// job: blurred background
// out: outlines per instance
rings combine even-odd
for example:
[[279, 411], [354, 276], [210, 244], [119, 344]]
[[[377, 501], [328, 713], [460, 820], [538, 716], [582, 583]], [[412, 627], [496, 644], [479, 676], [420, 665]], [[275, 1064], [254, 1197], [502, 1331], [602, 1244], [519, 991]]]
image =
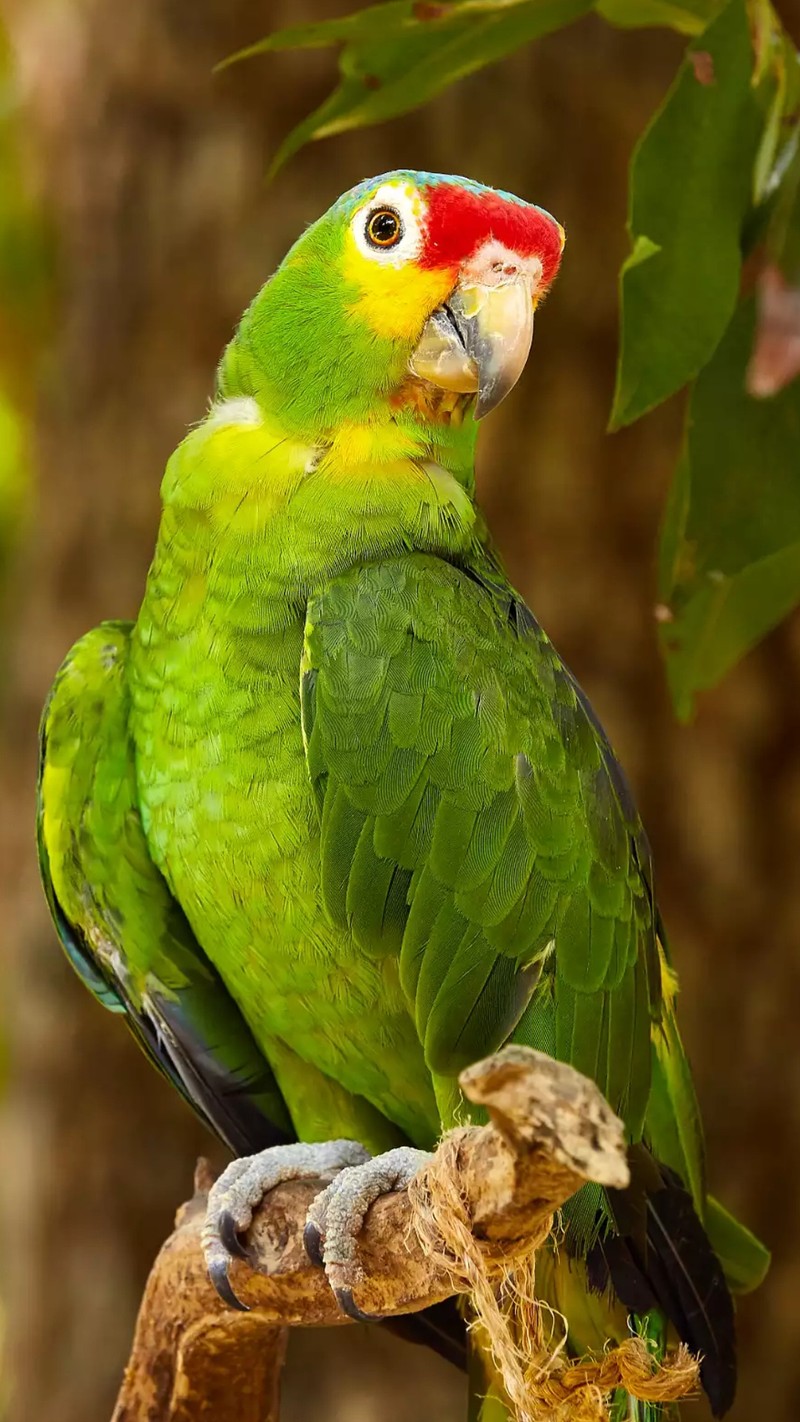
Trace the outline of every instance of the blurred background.
[[[191, 1183], [195, 1157], [216, 1147], [142, 1057], [120, 1023], [91, 1000], [59, 952], [38, 882], [33, 829], [37, 718], [52, 676], [71, 642], [102, 618], [135, 616], [155, 538], [160, 475], [170, 451], [207, 404], [217, 358], [241, 310], [301, 229], [354, 181], [399, 165], [465, 173], [545, 205], [570, 233], [562, 275], [539, 321], [532, 362], [518, 390], [484, 428], [480, 461], [481, 497], [513, 578], [586, 688], [631, 776], [654, 846], [660, 895], [682, 982], [682, 1020], [707, 1126], [711, 1186], [775, 1251], [768, 1283], [739, 1307], [742, 1373], [733, 1422], [791, 1422], [800, 1412], [800, 617], [791, 618], [701, 701], [693, 724], [677, 726], [656, 645], [655, 549], [679, 431], [679, 401], [616, 436], [605, 435], [616, 353], [617, 271], [625, 252], [626, 179], [631, 147], [673, 77], [683, 45], [668, 31], [622, 33], [591, 16], [460, 85], [417, 114], [305, 148], [269, 186], [263, 174], [281, 138], [330, 89], [332, 57], [324, 52], [273, 55], [214, 76], [214, 63], [273, 27], [342, 12], [333, 0], [0, 0], [16, 92], [16, 170], [0, 155], [0, 208], [14, 196], [23, 238], [0, 322], [0, 431], [6, 418], [0, 534], [2, 565], [2, 1061], [2, 1297], [6, 1335], [2, 1390], [9, 1422], [106, 1422], [113, 1404], [146, 1271]], [[464, 1384], [443, 1362], [370, 1329], [293, 1337], [282, 1413], [287, 1421], [384, 1422], [461, 1418]], [[798, 13], [782, 17], [797, 39]]]

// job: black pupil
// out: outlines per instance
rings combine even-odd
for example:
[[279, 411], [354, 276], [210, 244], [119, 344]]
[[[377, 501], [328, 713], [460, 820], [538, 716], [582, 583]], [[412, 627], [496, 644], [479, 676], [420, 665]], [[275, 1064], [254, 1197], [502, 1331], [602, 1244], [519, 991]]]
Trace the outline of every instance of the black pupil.
[[387, 211], [376, 214], [369, 223], [369, 236], [377, 243], [385, 245], [390, 243], [397, 238], [399, 231], [399, 221], [395, 213]]

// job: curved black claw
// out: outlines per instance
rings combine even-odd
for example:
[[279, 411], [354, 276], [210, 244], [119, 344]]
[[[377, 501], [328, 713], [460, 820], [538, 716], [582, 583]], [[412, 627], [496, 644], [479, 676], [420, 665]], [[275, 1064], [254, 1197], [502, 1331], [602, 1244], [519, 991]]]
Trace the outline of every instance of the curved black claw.
[[251, 1311], [249, 1306], [239, 1299], [235, 1293], [231, 1284], [228, 1273], [228, 1264], [226, 1260], [215, 1260], [208, 1267], [209, 1276], [214, 1288], [223, 1301], [234, 1309], [245, 1312]]
[[228, 1211], [224, 1211], [219, 1216], [217, 1226], [219, 1238], [230, 1255], [252, 1264], [253, 1260], [252, 1251], [246, 1246], [238, 1232], [233, 1215]]
[[324, 1267], [322, 1234], [316, 1224], [312, 1221], [308, 1221], [305, 1226], [303, 1234], [303, 1242], [306, 1253], [312, 1265], [320, 1268]]
[[334, 1293], [341, 1311], [356, 1322], [373, 1323], [381, 1320], [381, 1315], [370, 1314], [362, 1311], [355, 1302], [351, 1288], [334, 1288]]

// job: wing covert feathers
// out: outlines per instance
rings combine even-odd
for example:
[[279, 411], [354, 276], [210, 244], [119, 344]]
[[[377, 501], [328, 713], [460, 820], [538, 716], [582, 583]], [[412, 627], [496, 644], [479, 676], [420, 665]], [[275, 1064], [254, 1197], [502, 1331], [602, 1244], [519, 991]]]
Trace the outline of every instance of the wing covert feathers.
[[371, 954], [394, 954], [431, 1070], [447, 1076], [526, 1028], [526, 1010], [542, 974], [551, 982], [557, 1054], [594, 1076], [636, 1138], [641, 1134], [649, 1089], [651, 1015], [659, 1009], [660, 977], [652, 982], [654, 937], [648, 849], [619, 768], [585, 700], [533, 618], [506, 585], [421, 554], [349, 570], [311, 599], [308, 607], [301, 702], [309, 772], [321, 809], [322, 886], [327, 910]]

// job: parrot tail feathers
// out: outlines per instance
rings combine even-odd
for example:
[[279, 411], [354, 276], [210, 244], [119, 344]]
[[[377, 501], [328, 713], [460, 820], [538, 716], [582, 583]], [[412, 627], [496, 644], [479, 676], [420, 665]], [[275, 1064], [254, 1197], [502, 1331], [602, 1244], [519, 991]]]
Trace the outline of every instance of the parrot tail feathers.
[[643, 1208], [629, 1233], [618, 1216], [625, 1213], [624, 1195], [630, 1192], [612, 1192], [612, 1210], [618, 1201], [617, 1225], [621, 1233], [598, 1241], [587, 1261], [594, 1288], [609, 1281], [621, 1303], [639, 1318], [655, 1308], [668, 1319], [680, 1339], [700, 1361], [700, 1379], [715, 1416], [722, 1416], [733, 1403], [736, 1383], [736, 1345], [733, 1303], [722, 1265], [695, 1210], [689, 1193], [673, 1172], [661, 1166], [656, 1187], [649, 1181], [643, 1200]]
[[648, 1199], [648, 1238], [650, 1262], [660, 1300], [669, 1299], [665, 1312], [692, 1353], [701, 1358], [701, 1380], [715, 1415], [720, 1416], [732, 1406], [736, 1383], [736, 1344], [733, 1305], [723, 1270], [692, 1204], [691, 1197], [676, 1177], [672, 1177], [658, 1194]]

